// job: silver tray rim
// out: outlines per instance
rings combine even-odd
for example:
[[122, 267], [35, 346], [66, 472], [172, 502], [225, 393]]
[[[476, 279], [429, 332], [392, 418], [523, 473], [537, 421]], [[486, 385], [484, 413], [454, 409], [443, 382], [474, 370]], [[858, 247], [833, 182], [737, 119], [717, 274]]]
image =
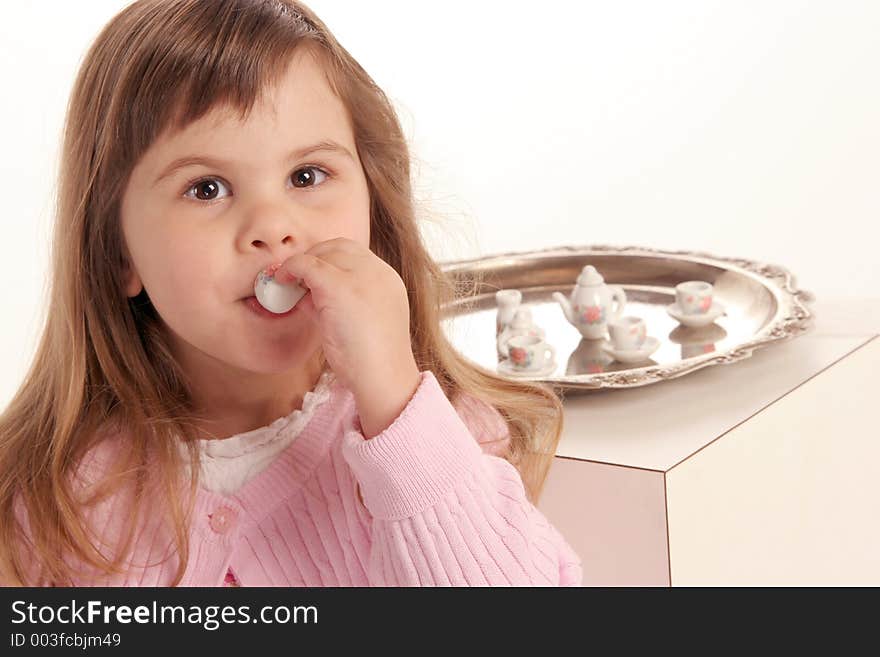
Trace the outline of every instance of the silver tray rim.
[[[720, 256], [702, 251], [657, 249], [637, 246], [596, 245], [556, 246], [533, 250], [508, 252], [473, 258], [438, 262], [443, 273], [453, 274], [513, 259], [522, 261], [561, 256], [622, 255], [671, 258], [732, 270], [753, 279], [766, 288], [775, 298], [777, 305], [776, 313], [766, 325], [750, 339], [722, 351], [691, 358], [677, 363], [626, 369], [609, 373], [526, 377], [517, 379], [549, 384], [558, 389], [576, 391], [638, 387], [679, 377], [712, 365], [735, 363], [751, 356], [756, 349], [789, 340], [812, 330], [815, 314], [805, 305], [815, 301], [815, 296], [810, 292], [796, 287], [795, 278], [789, 270], [782, 266], [745, 258]], [[440, 312], [450, 310], [447, 303]]]

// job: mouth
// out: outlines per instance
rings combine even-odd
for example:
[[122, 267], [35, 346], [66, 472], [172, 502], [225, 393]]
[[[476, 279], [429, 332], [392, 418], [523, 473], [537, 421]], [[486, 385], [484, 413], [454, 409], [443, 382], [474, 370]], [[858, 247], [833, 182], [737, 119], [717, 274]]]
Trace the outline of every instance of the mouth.
[[279, 319], [287, 317], [293, 314], [297, 311], [299, 304], [294, 305], [291, 309], [283, 313], [274, 313], [264, 308], [254, 296], [249, 296], [240, 300], [251, 312], [264, 319]]

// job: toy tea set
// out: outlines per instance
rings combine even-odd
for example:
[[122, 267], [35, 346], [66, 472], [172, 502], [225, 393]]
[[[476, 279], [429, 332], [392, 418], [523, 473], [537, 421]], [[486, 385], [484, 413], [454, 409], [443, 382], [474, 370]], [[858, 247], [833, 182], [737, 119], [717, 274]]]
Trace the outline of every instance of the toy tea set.
[[[583, 266], [569, 298], [556, 291], [553, 295], [569, 323], [576, 328], [586, 341], [595, 341], [601, 351], [617, 361], [629, 364], [645, 362], [660, 346], [660, 339], [647, 334], [646, 320], [634, 315], [622, 315], [628, 300], [622, 287], [605, 284], [603, 277], [593, 265]], [[546, 341], [545, 331], [534, 322], [530, 308], [522, 307], [522, 293], [515, 289], [503, 289], [496, 292], [497, 313], [496, 318], [496, 341], [500, 373], [514, 376], [547, 377], [557, 368], [555, 348]], [[725, 313], [723, 306], [713, 299], [713, 285], [707, 281], [692, 280], [680, 283], [675, 288], [676, 301], [666, 307], [666, 312], [683, 326], [696, 328], [708, 326]]]

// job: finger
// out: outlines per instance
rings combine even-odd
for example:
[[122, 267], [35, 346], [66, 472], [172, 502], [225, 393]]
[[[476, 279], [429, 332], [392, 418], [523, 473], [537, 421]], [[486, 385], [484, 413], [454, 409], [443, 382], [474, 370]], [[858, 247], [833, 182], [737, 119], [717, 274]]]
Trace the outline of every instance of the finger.
[[356, 242], [345, 237], [338, 237], [334, 239], [319, 242], [305, 252], [322, 257], [329, 257], [336, 261], [343, 261], [347, 258], [370, 255], [370, 249], [359, 242]]
[[334, 251], [357, 252], [363, 251], [365, 247], [358, 242], [345, 237], [339, 237], [322, 241], [317, 243], [307, 250], [306, 253], [310, 253], [316, 255], [327, 252]]
[[297, 305], [299, 312], [305, 316], [307, 320], [318, 325], [318, 320], [319, 314], [315, 304], [313, 295], [310, 293], [302, 297], [302, 298]]
[[370, 250], [359, 243], [347, 238], [337, 238], [320, 242], [305, 252], [331, 261], [338, 266], [344, 269], [350, 269], [352, 260], [359, 257], [364, 257], [371, 254]]
[[328, 260], [308, 253], [294, 254], [283, 262], [275, 275], [276, 279], [283, 283], [301, 282], [307, 288], [317, 297], [314, 301], [318, 303], [319, 299], [326, 299], [328, 294], [343, 285], [346, 272]]

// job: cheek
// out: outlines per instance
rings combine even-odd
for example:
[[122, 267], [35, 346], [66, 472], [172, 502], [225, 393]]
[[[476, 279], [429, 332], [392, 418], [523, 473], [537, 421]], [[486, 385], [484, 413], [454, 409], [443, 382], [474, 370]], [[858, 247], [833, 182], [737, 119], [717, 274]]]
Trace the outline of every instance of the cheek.
[[365, 208], [357, 207], [350, 207], [336, 215], [336, 220], [326, 224], [327, 229], [321, 239], [332, 239], [338, 237], [345, 237], [369, 248], [370, 236], [370, 227], [369, 206]]
[[361, 171], [355, 180], [352, 180], [346, 198], [346, 207], [343, 215], [344, 219], [343, 235], [369, 249], [370, 239], [370, 210], [371, 202], [368, 184], [366, 179]]
[[162, 241], [153, 252], [150, 275], [150, 280], [144, 282], [153, 301], [160, 313], [164, 310], [169, 313], [186, 313], [199, 308], [203, 308], [216, 298], [215, 292], [219, 285], [221, 273], [217, 271], [216, 258], [212, 258], [210, 248], [202, 241], [182, 236], [178, 236]]
[[351, 238], [369, 249], [370, 239], [370, 208], [369, 197], [365, 194], [357, 205], [350, 214], [351, 219], [349, 228], [353, 235]]
[[370, 225], [369, 216], [367, 213], [353, 228], [355, 235], [352, 239], [365, 247], [369, 248], [370, 240]]

